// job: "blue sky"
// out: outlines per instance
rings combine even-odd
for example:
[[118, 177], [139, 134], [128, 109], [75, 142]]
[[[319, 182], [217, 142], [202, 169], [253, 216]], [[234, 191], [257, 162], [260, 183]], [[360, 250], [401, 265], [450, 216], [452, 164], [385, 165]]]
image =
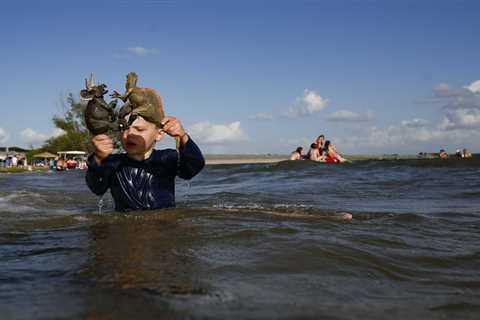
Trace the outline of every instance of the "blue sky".
[[[164, 99], [167, 114], [177, 116], [206, 153], [288, 153], [298, 145], [307, 146], [322, 132], [344, 153], [414, 153], [445, 148], [449, 151], [465, 147], [477, 152], [480, 148], [480, 44], [478, 40], [480, 1], [387, 1], [317, 1], [313, 0], [271, 1], [162, 1], [158, 0], [128, 1], [20, 1], [3, 3], [0, 15], [1, 57], [0, 61], [2, 97], [0, 101], [0, 145], [40, 146], [45, 139], [56, 134], [51, 119], [56, 114], [62, 114], [62, 100], [70, 92], [77, 94], [83, 86], [83, 79], [94, 71], [97, 80], [123, 92], [125, 75], [131, 70], [139, 74], [139, 85], [157, 89]], [[167, 140], [162, 145], [169, 145], [173, 141]]]

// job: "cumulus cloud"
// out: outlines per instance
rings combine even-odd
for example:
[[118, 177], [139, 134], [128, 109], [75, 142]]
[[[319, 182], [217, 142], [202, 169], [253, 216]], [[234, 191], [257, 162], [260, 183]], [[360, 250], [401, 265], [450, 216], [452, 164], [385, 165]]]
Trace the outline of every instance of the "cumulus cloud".
[[470, 129], [480, 129], [480, 79], [462, 88], [452, 88], [446, 84], [441, 84], [434, 88], [434, 95], [442, 105], [444, 115], [439, 128], [443, 130]]
[[26, 128], [20, 132], [20, 136], [23, 142], [29, 145], [36, 145], [42, 143], [48, 139], [52, 137], [56, 137], [64, 133], [64, 131], [55, 127], [50, 134], [46, 134], [38, 132], [35, 130], [31, 128]]
[[265, 113], [261, 112], [262, 113], [257, 113], [249, 116], [249, 119], [258, 120], [273, 120], [273, 115], [269, 113]]
[[460, 109], [446, 110], [446, 113], [439, 127], [441, 129], [447, 130], [460, 129], [475, 129], [480, 128], [480, 110], [471, 108], [472, 109]]
[[208, 122], [200, 122], [195, 124], [190, 128], [190, 132], [195, 139], [202, 143], [209, 144], [222, 144], [226, 143], [244, 141], [248, 140], [248, 137], [243, 130], [239, 121], [228, 124], [215, 124]]
[[286, 115], [290, 117], [303, 117], [311, 115], [319, 112], [328, 106], [329, 100], [324, 98], [320, 96], [317, 92], [306, 89], [301, 97], [297, 98], [295, 105], [289, 108]]
[[54, 128], [51, 134], [52, 137], [57, 137], [61, 135], [65, 134], [65, 131], [59, 128]]
[[2, 143], [2, 144], [6, 142], [9, 138], [9, 134], [2, 128], [0, 128], [0, 143]]
[[327, 120], [333, 121], [336, 122], [364, 122], [369, 121], [373, 119], [373, 115], [371, 112], [361, 113], [356, 113], [351, 111], [345, 110], [341, 110], [336, 112], [335, 112], [327, 116]]
[[464, 87], [474, 93], [480, 93], [480, 80], [478, 80], [473, 82], [469, 85]]
[[451, 141], [453, 137], [446, 132], [438, 129], [434, 129], [426, 127], [409, 127], [401, 124], [384, 127], [373, 126], [361, 129], [354, 134], [348, 136], [348, 138], [339, 139], [339, 144], [344, 148], [360, 148], [363, 150], [386, 150], [390, 149], [397, 150], [409, 150], [411, 151], [418, 150], [420, 143], [424, 143], [443, 146], [447, 141]]
[[151, 48], [145, 48], [143, 47], [138, 46], [134, 47], [131, 47], [127, 48], [127, 51], [132, 54], [139, 56], [145, 56], [158, 53], [157, 49]]
[[422, 119], [418, 118], [414, 118], [411, 120], [403, 120], [401, 123], [402, 126], [410, 128], [419, 128], [427, 126], [429, 123], [429, 121]]
[[34, 129], [30, 128], [26, 128], [20, 132], [20, 135], [23, 141], [28, 144], [37, 144], [43, 142], [47, 139], [48, 139], [47, 135], [36, 132]]

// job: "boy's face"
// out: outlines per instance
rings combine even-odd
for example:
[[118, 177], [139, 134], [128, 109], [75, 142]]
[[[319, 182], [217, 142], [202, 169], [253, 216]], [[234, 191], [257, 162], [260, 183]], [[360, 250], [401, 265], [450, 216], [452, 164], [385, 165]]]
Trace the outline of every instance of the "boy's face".
[[139, 115], [136, 119], [128, 129], [122, 132], [121, 137], [122, 146], [130, 156], [143, 156], [151, 150], [155, 145], [157, 141], [161, 140], [164, 134], [161, 130], [156, 127], [156, 125], [147, 121], [140, 116]]

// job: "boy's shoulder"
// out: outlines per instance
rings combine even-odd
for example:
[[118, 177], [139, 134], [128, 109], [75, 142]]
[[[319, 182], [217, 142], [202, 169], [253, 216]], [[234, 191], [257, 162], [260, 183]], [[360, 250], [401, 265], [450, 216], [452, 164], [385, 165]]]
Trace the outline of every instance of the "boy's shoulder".
[[173, 149], [164, 149], [158, 150], [154, 149], [149, 159], [150, 160], [156, 162], [162, 162], [174, 160], [176, 161], [178, 157], [178, 153], [177, 150]]
[[154, 149], [151, 155], [148, 159], [144, 160], [144, 165], [148, 168], [155, 171], [160, 170], [166, 170], [166, 172], [176, 173], [176, 169], [178, 165], [178, 152], [174, 149], [168, 149], [156, 150]]

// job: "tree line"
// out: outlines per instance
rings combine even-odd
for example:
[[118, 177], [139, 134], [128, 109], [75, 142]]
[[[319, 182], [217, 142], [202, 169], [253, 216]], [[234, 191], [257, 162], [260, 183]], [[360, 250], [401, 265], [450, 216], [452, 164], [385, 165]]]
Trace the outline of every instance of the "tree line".
[[93, 152], [93, 147], [90, 134], [86, 127], [84, 115], [86, 106], [86, 102], [76, 98], [70, 93], [68, 95], [64, 104], [64, 114], [59, 116], [58, 115], [54, 116], [52, 120], [56, 128], [61, 129], [63, 134], [53, 137], [52, 137], [45, 141], [41, 147], [37, 149], [33, 149], [27, 153], [27, 158], [30, 163], [33, 155], [43, 152], [49, 152], [55, 154], [59, 151], [72, 150], [89, 152]]

